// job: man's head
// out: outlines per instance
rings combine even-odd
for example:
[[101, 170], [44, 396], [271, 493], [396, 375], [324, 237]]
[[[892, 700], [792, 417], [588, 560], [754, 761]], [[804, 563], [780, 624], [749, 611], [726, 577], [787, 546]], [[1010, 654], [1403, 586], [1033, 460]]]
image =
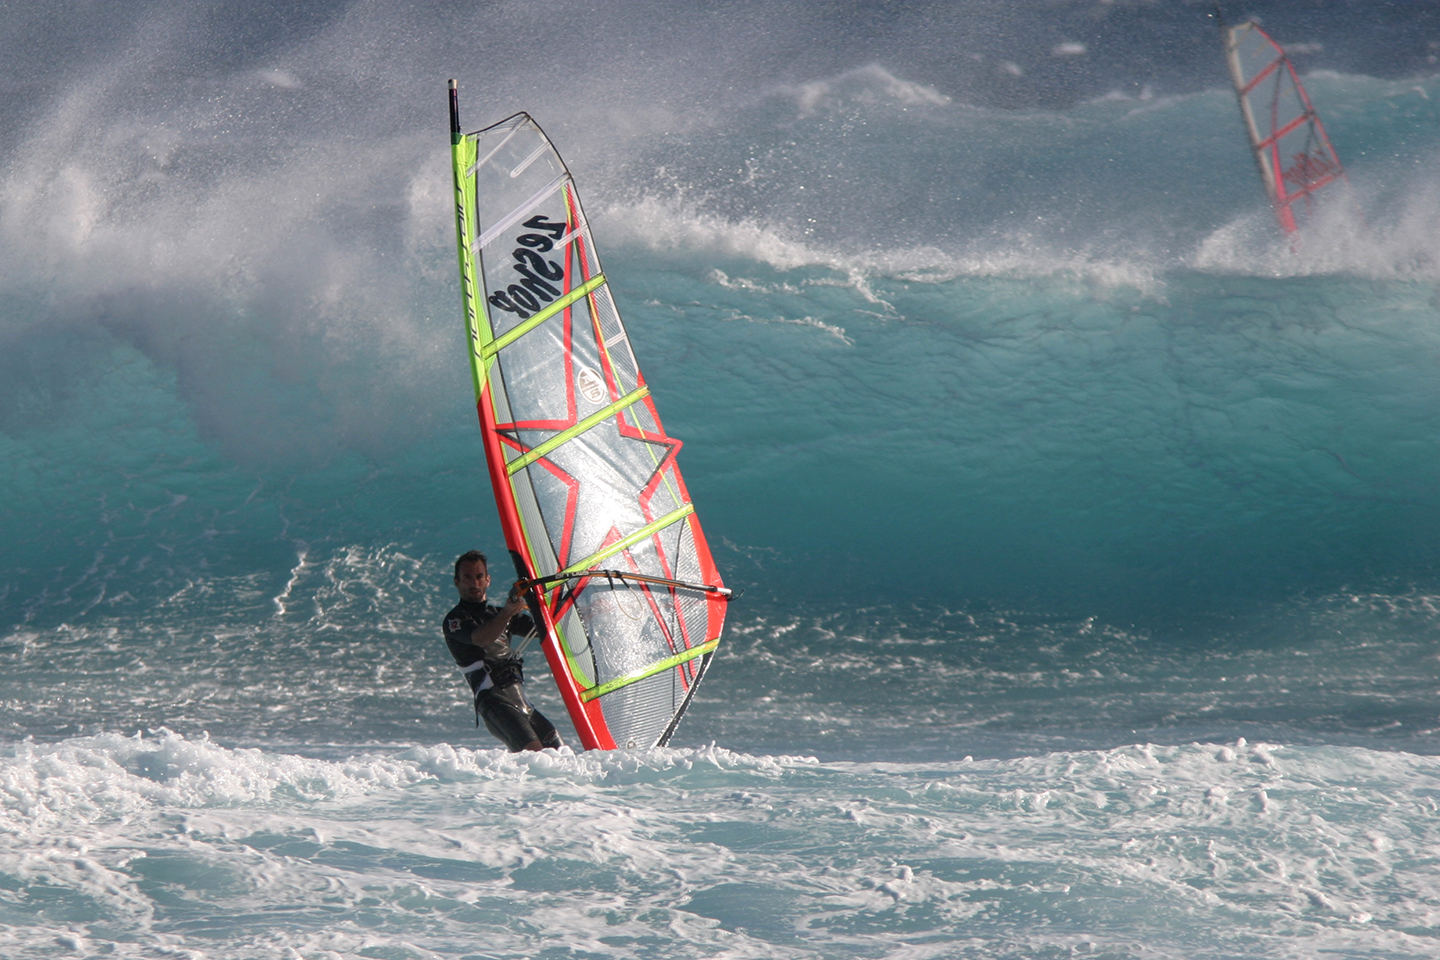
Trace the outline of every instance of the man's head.
[[458, 557], [455, 564], [454, 582], [462, 600], [480, 603], [485, 601], [489, 584], [488, 561], [484, 554], [478, 551], [471, 550]]

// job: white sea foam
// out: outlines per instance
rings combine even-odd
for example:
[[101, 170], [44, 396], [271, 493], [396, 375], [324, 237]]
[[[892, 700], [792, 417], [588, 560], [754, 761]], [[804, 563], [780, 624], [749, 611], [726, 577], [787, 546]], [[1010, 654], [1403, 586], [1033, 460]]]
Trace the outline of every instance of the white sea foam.
[[[0, 864], [9, 914], [0, 944], [31, 951], [45, 925], [76, 949], [139, 957], [138, 942], [197, 957], [243, 954], [264, 958], [328, 951], [337, 957], [399, 951], [439, 956], [483, 933], [492, 952], [528, 954], [557, 937], [600, 953], [619, 945], [653, 956], [946, 956], [961, 948], [981, 958], [1024, 950], [1144, 951], [1161, 958], [1288, 957], [1379, 949], [1416, 956], [1428, 949], [1429, 906], [1440, 890], [1422, 863], [1435, 837], [1434, 760], [1406, 754], [1235, 742], [1050, 754], [1011, 761], [830, 764], [794, 757], [756, 757], [710, 748], [629, 753], [515, 755], [437, 747], [327, 761], [219, 746], [163, 733], [141, 738], [95, 737], [51, 745], [15, 744], [0, 761]], [[896, 946], [896, 930], [934, 948], [918, 953]], [[71, 905], [57, 925], [46, 913], [58, 899]]]
[[1212, 272], [1257, 276], [1286, 277], [1347, 275], [1378, 280], [1432, 281], [1440, 278], [1440, 187], [1427, 178], [1416, 178], [1396, 202], [1378, 198], [1377, 191], [1336, 187], [1324, 198], [1317, 214], [1292, 238], [1279, 237], [1269, 210], [1257, 211], [1219, 227], [1203, 240], [1192, 261], [1195, 268]]
[[[1140, 256], [1127, 256], [1086, 249], [1068, 249], [1035, 233], [1012, 232], [997, 238], [965, 244], [962, 249], [945, 249], [932, 245], [883, 249], [838, 249], [791, 236], [788, 231], [751, 219], [733, 220], [717, 216], [680, 199], [663, 199], [652, 196], [632, 204], [611, 207], [606, 213], [605, 234], [620, 242], [639, 244], [656, 253], [755, 261], [784, 272], [816, 267], [832, 271], [863, 296], [878, 304], [868, 280], [882, 275], [920, 283], [943, 283], [962, 277], [1076, 280], [1103, 288], [1129, 287], [1153, 294], [1163, 288], [1159, 278], [1161, 264]], [[732, 284], [746, 281], [726, 278]]]
[[771, 93], [794, 100], [802, 116], [853, 104], [874, 104], [886, 102], [905, 108], [916, 106], [946, 106], [951, 99], [930, 86], [898, 78], [878, 64], [869, 64], [829, 78], [796, 85], [782, 85], [774, 88]]

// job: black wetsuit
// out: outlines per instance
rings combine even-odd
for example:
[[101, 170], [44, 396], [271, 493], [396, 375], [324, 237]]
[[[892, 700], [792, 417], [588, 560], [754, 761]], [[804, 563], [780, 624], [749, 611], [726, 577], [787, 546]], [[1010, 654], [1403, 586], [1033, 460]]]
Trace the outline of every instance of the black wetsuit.
[[[539, 740], [545, 747], [560, 747], [561, 741], [553, 725], [529, 703], [524, 693], [520, 658], [513, 656], [506, 633], [483, 649], [471, 642], [473, 630], [497, 617], [502, 609], [492, 604], [461, 600], [444, 618], [443, 629], [447, 646], [472, 689], [477, 718], [513, 752], [521, 751], [528, 743]], [[530, 614], [521, 613], [513, 618], [507, 629], [508, 635], [525, 635], [534, 628]]]

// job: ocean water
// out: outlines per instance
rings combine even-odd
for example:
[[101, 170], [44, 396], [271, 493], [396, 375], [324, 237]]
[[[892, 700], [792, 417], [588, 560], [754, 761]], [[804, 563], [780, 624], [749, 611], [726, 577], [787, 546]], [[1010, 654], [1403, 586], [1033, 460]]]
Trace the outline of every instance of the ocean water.
[[[1433, 957], [1440, 949], [1440, 451], [1440, 5], [1226, 3], [1227, 17], [1254, 16], [1291, 48], [1350, 179], [1295, 243], [1277, 235], [1243, 140], [1207, 3], [794, 2], [160, 3], [0, 6], [0, 808], [0, 954], [6, 957], [248, 958], [1168, 958]], [[477, 729], [438, 630], [458, 552], [503, 549], [474, 420], [455, 278], [445, 88], [456, 77], [467, 130], [527, 109], [570, 161], [626, 323], [727, 583], [738, 589], [720, 654], [669, 749], [509, 756]], [[574, 743], [540, 657], [530, 658], [536, 699]]]

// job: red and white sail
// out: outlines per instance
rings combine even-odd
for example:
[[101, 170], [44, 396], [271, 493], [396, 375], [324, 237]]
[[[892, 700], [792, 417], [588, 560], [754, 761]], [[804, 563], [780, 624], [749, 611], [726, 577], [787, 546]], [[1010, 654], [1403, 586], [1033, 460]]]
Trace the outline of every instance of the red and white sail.
[[538, 580], [546, 657], [585, 748], [644, 747], [665, 744], [689, 703], [719, 644], [728, 599], [675, 458], [682, 444], [666, 433], [632, 352], [569, 171], [553, 145], [532, 118], [523, 112], [476, 133], [462, 135], [452, 112], [452, 139], [462, 291], [478, 411], [494, 495], [508, 545], [524, 577]]
[[1287, 233], [1294, 233], [1313, 212], [1315, 193], [1344, 176], [1342, 167], [1289, 57], [1256, 23], [1248, 22], [1224, 30], [1226, 56], [1246, 130], [1263, 183], [1281, 227]]

